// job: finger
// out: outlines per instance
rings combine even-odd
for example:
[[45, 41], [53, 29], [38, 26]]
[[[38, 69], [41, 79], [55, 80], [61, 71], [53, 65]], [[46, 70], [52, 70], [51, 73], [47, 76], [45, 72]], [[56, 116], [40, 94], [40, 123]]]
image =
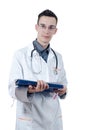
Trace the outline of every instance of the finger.
[[37, 85], [37, 89], [41, 89], [40, 90], [44, 89], [44, 82], [42, 80], [38, 80]]
[[41, 80], [40, 83], [41, 90], [45, 90], [45, 89], [49, 88], [49, 86], [45, 81]]
[[29, 93], [34, 93], [35, 91], [35, 86], [29, 85], [28, 90]]
[[40, 81], [38, 79], [37, 84], [36, 89], [35, 87], [36, 92], [40, 92], [41, 88], [40, 90]]
[[39, 90], [41, 85], [39, 80], [38, 79], [36, 88], [39, 88]]
[[59, 93], [59, 90], [58, 89], [54, 89], [55, 94], [56, 93]]
[[45, 85], [45, 89], [49, 89], [49, 86], [46, 82]]
[[43, 91], [44, 89], [44, 81], [42, 80], [38, 80], [37, 82], [36, 91]]
[[40, 80], [40, 88], [41, 90], [44, 89], [44, 81], [42, 80]]

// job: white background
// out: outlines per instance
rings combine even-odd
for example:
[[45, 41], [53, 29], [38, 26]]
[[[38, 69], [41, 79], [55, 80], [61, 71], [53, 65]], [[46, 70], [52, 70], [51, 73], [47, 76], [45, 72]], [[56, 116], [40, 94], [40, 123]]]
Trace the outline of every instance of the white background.
[[12, 103], [12, 99], [10, 97], [8, 93], [8, 85], [9, 73], [12, 61], [12, 57], [15, 51], [16, 50], [23, 47], [27, 45], [31, 42], [36, 38], [35, 23], [36, 25], [37, 16], [39, 13], [45, 9], [50, 9], [56, 13], [59, 19], [58, 27], [58, 31], [57, 33], [53, 38], [51, 42], [51, 46], [61, 53], [63, 57], [65, 68], [67, 73], [68, 83], [68, 95], [66, 99], [64, 100], [60, 100], [63, 114], [63, 118], [64, 130], [85, 130], [86, 128], [86, 81], [86, 57], [85, 59], [86, 53], [85, 45], [86, 43], [86, 11], [85, 0], [70, 0], [72, 1], [66, 0], [30, 0], [32, 1], [26, 0], [1, 0], [0, 3], [0, 129], [5, 130], [14, 130], [15, 124], [15, 114], [16, 104], [15, 102], [13, 107], [11, 107]]

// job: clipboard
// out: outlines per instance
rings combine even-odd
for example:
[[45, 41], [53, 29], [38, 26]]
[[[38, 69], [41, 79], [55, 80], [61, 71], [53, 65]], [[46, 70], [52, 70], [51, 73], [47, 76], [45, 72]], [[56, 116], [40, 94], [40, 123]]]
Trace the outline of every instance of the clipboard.
[[[37, 84], [37, 82], [36, 81], [26, 80], [21, 79], [17, 79], [15, 83], [18, 87], [28, 87], [30, 85], [36, 86]], [[53, 91], [53, 89], [62, 89], [63, 87], [63, 85], [61, 84], [59, 84], [47, 82], [49, 86], [49, 89], [45, 90], [46, 91]]]

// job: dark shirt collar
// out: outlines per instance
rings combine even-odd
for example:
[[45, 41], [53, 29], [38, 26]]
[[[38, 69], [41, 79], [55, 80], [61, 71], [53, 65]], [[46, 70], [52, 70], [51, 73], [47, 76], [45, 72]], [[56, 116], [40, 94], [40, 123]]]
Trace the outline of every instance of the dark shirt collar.
[[36, 40], [34, 41], [33, 42], [34, 47], [38, 52], [39, 53], [43, 53], [41, 52], [47, 51], [49, 53], [50, 48], [50, 44], [46, 47], [48, 48], [43, 48], [40, 43], [39, 44], [37, 40]]
[[33, 40], [33, 45], [35, 50], [37, 50], [37, 51], [42, 58], [47, 62], [48, 55], [50, 50], [50, 43], [47, 47], [47, 48], [44, 49], [40, 44], [40, 42], [39, 44], [37, 40], [35, 40], [34, 42]]

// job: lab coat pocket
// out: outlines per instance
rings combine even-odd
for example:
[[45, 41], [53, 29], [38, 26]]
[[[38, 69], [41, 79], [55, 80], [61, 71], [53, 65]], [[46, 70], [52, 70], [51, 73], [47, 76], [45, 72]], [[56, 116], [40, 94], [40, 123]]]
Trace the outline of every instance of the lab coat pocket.
[[21, 116], [17, 118], [16, 127], [17, 125], [16, 130], [32, 130], [32, 118], [28, 117], [25, 117]]

